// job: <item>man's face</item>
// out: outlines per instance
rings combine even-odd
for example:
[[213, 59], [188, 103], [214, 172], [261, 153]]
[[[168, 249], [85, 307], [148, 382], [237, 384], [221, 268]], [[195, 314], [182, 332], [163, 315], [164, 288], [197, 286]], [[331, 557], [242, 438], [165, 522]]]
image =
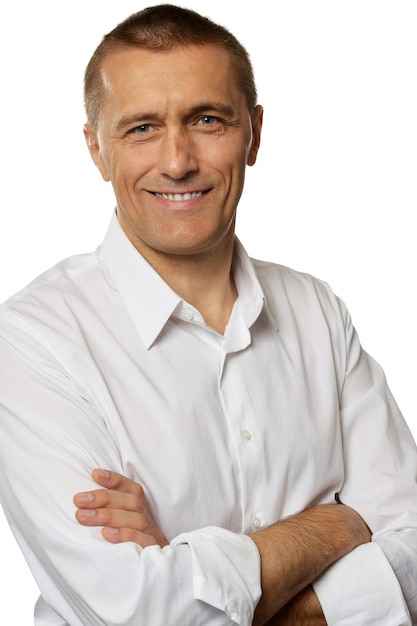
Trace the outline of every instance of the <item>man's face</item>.
[[236, 85], [227, 52], [221, 48], [207, 45], [186, 47], [164, 52], [154, 52], [133, 48], [111, 54], [103, 61], [102, 74], [105, 96], [101, 108], [96, 133], [86, 126], [85, 132], [91, 154], [104, 179], [111, 181], [116, 195], [118, 219], [123, 229], [136, 248], [150, 261], [153, 254], [188, 255], [209, 251], [233, 234], [236, 208], [242, 191], [246, 165], [254, 164], [259, 144], [262, 113], [261, 106], [250, 116], [243, 94]]

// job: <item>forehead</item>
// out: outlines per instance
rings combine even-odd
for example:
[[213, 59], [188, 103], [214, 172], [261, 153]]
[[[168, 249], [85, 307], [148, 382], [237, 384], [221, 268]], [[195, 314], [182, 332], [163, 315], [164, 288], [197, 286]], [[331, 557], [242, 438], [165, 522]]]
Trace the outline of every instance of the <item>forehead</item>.
[[166, 51], [151, 51], [133, 47], [111, 53], [102, 62], [101, 75], [104, 91], [104, 106], [109, 105], [126, 106], [130, 103], [149, 103], [169, 100], [171, 104], [189, 99], [226, 100], [241, 99], [233, 73], [229, 53], [223, 47], [212, 45], [197, 46], [193, 45]]

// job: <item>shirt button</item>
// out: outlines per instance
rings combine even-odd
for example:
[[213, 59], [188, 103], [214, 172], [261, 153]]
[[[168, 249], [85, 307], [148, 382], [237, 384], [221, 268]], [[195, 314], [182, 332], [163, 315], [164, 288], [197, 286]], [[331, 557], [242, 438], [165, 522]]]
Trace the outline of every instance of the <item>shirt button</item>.
[[261, 521], [258, 517], [254, 516], [251, 521], [251, 525], [254, 530], [259, 529], [261, 526]]
[[252, 434], [250, 430], [243, 428], [241, 430], [241, 436], [244, 441], [250, 441], [252, 438]]
[[192, 310], [188, 309], [184, 309], [182, 312], [182, 316], [185, 320], [189, 321], [193, 320], [194, 316], [194, 314]]

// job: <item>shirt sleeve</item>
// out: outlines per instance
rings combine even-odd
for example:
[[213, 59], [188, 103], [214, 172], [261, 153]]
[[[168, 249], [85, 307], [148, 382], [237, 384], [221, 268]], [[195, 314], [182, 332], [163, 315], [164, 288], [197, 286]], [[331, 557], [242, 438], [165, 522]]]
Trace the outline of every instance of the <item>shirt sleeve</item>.
[[417, 452], [413, 438], [390, 392], [381, 367], [362, 349], [345, 307], [340, 303], [345, 325], [346, 349], [345, 378], [340, 403], [340, 414], [344, 463], [344, 483], [338, 495], [342, 502], [358, 511], [373, 532], [372, 543], [358, 548], [331, 567], [314, 585], [329, 624], [339, 626], [352, 624], [352, 614], [360, 625], [396, 626], [406, 624], [417, 624], [417, 464]]
[[399, 583], [382, 551], [376, 543], [371, 543], [359, 547], [338, 561], [316, 580], [313, 586], [321, 604], [328, 626], [350, 626], [354, 623], [363, 626], [413, 626]]
[[6, 329], [3, 324], [0, 341], [0, 464], [2, 476], [0, 491], [3, 507], [12, 529], [39, 586], [45, 602], [67, 623], [76, 626], [91, 624], [108, 626], [149, 624], [163, 626], [167, 624], [225, 626], [233, 623], [250, 626], [260, 594], [260, 563], [258, 550], [249, 537], [218, 528], [203, 528], [175, 538], [164, 548], [153, 546], [143, 549], [133, 543], [111, 544], [103, 539], [99, 528], [85, 528], [75, 520], [74, 493], [98, 488], [89, 475], [93, 467], [106, 467], [123, 473], [123, 467], [114, 439], [110, 436], [105, 419], [86, 392], [38, 337], [16, 327]]

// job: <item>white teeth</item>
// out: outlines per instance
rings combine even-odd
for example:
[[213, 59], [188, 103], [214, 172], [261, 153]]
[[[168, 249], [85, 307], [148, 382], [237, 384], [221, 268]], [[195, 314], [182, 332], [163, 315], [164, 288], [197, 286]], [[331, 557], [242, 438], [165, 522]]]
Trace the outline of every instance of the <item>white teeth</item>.
[[173, 201], [182, 201], [189, 200], [191, 199], [202, 195], [202, 192], [188, 192], [183, 194], [179, 193], [174, 193], [176, 194], [168, 193], [169, 194], [163, 193], [155, 193], [156, 196], [165, 199]]

